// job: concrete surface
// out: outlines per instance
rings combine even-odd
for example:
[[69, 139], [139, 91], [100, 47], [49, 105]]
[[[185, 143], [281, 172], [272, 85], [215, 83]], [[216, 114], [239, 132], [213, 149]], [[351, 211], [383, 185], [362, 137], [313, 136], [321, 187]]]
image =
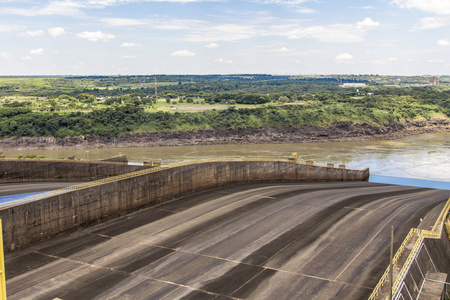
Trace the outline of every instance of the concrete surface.
[[129, 215], [6, 255], [7, 289], [8, 299], [210, 299], [367, 299], [388, 264], [389, 257], [390, 227], [394, 226], [396, 234], [395, 245], [399, 246], [410, 228], [418, 226], [421, 218], [450, 197], [449, 191], [359, 182], [339, 182], [341, 183], [253, 184], [220, 188], [195, 194], [139, 211]]
[[[263, 160], [259, 161], [249, 160], [239, 161], [221, 161], [193, 162], [161, 169], [148, 169], [141, 172], [112, 177], [105, 181], [89, 182], [72, 190], [54, 194], [41, 199], [32, 199], [33, 201], [2, 207], [0, 211], [0, 217], [3, 221], [3, 232], [4, 248], [6, 252], [14, 251], [51, 238], [77, 230], [84, 227], [91, 226], [122, 215], [196, 192], [228, 185], [262, 182], [270, 183], [275, 182], [330, 181], [362, 181], [369, 177], [369, 169], [360, 170], [344, 169], [300, 164], [284, 161]], [[96, 173], [105, 174], [101, 165], [89, 164]], [[81, 163], [74, 163], [71, 165], [86, 167]], [[104, 164], [105, 168], [114, 164]], [[73, 175], [78, 172], [74, 168]]]
[[446, 286], [447, 274], [445, 273], [431, 272], [427, 272], [426, 275], [422, 290], [420, 295], [419, 300], [441, 300], [445, 290]]
[[95, 161], [62, 160], [28, 159], [0, 159], [0, 183], [40, 182], [49, 182], [53, 181], [58, 182], [82, 182], [96, 180], [142, 170], [147, 169], [149, 167], [129, 165], [125, 163], [119, 163]]

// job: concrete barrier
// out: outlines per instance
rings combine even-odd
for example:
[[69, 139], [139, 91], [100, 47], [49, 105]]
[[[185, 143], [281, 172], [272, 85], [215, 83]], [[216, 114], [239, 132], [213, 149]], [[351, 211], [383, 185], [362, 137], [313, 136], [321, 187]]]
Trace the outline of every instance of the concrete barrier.
[[0, 183], [35, 182], [45, 182], [56, 181], [75, 182], [96, 180], [112, 176], [114, 176], [149, 168], [144, 166], [134, 166], [119, 162], [86, 161], [64, 160], [28, 159], [2, 159], [0, 162]]
[[128, 163], [128, 159], [127, 159], [126, 155], [121, 154], [121, 155], [114, 156], [110, 158], [100, 160], [100, 161], [107, 162], [107, 161], [110, 162], [117, 162]]
[[313, 181], [358, 181], [367, 180], [369, 176], [369, 170], [352, 170], [308, 165], [295, 162], [264, 160], [235, 160], [233, 161], [209, 161], [191, 162], [166, 167], [154, 168], [102, 180], [101, 184], [97, 185], [93, 182], [78, 186], [77, 190], [69, 190], [53, 196], [11, 207], [6, 207], [0, 210], [0, 217], [3, 221], [5, 251], [12, 251], [55, 236], [75, 230], [80, 227], [88, 226], [141, 208], [153, 205], [195, 192], [226, 185], [259, 182], [290, 182]]

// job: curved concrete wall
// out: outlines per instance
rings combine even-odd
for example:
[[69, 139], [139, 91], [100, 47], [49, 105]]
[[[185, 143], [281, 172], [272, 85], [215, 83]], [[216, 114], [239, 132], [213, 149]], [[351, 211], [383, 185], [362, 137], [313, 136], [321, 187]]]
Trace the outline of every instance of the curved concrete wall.
[[369, 170], [352, 170], [306, 165], [293, 162], [281, 161], [219, 161], [212, 162], [182, 165], [175, 167], [151, 169], [120, 177], [108, 179], [108, 182], [95, 186], [88, 186], [62, 194], [0, 210], [0, 217], [3, 221], [5, 251], [11, 251], [74, 230], [79, 227], [86, 226], [145, 207], [155, 205], [159, 203], [198, 191], [225, 185], [255, 182], [288, 182], [311, 181], [359, 181], [366, 180], [369, 175]]
[[0, 159], [0, 183], [33, 182], [52, 181], [79, 182], [96, 180], [112, 176], [114, 176], [149, 168], [142, 166], [133, 166], [123, 163], [84, 161], [58, 160], [20, 160]]

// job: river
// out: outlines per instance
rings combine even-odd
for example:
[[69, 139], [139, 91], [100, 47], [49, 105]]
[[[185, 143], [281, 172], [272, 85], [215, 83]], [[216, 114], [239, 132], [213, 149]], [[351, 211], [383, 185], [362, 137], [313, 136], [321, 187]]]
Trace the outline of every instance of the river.
[[131, 163], [139, 163], [152, 160], [161, 160], [163, 165], [182, 161], [209, 158], [242, 158], [246, 157], [263, 158], [287, 158], [294, 152], [298, 153], [299, 161], [313, 160], [319, 164], [325, 164], [331, 162], [337, 164], [344, 164], [350, 168], [361, 168], [370, 167], [372, 175], [450, 182], [450, 133], [432, 133], [411, 136], [396, 140], [347, 142], [336, 142], [289, 144], [226, 145], [200, 146], [187, 146], [148, 148], [143, 147], [129, 148], [113, 148], [73, 150], [4, 150], [4, 155], [9, 158], [14, 158], [20, 155], [41, 155], [47, 158], [66, 158], [74, 155], [76, 159], [87, 160], [94, 160], [106, 158], [121, 154], [125, 154]]

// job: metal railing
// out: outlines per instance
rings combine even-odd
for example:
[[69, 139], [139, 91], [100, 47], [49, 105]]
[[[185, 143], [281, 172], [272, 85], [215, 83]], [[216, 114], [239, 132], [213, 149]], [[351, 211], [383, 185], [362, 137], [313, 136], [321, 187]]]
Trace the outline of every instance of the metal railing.
[[7, 299], [6, 288], [6, 278], [4, 258], [3, 239], [3, 237], [2, 220], [0, 218], [0, 300], [5, 300]]
[[[450, 207], [450, 197], [442, 210], [433, 227], [431, 231], [412, 228], [406, 237], [396, 253], [393, 259], [393, 265], [398, 261], [400, 257], [403, 253], [406, 248], [412, 237], [417, 236], [418, 238], [415, 242], [411, 251], [401, 269], [393, 285], [393, 294], [395, 295], [397, 290], [401, 283], [404, 279], [408, 270], [422, 243], [425, 238], [430, 238], [437, 239], [441, 238], [444, 223], [447, 215], [448, 215]], [[390, 270], [390, 266], [388, 266], [386, 270], [380, 279], [378, 283], [371, 294], [368, 299], [372, 300], [376, 299], [381, 289], [387, 281]]]
[[[409, 232], [393, 258], [393, 265], [395, 265], [400, 257], [403, 253], [406, 247], [412, 238], [420, 232], [420, 230], [415, 228], [412, 228]], [[372, 293], [368, 299], [371, 300], [375, 299], [378, 295], [381, 289], [387, 282], [388, 277], [390, 273], [390, 266], [388, 266]]]

